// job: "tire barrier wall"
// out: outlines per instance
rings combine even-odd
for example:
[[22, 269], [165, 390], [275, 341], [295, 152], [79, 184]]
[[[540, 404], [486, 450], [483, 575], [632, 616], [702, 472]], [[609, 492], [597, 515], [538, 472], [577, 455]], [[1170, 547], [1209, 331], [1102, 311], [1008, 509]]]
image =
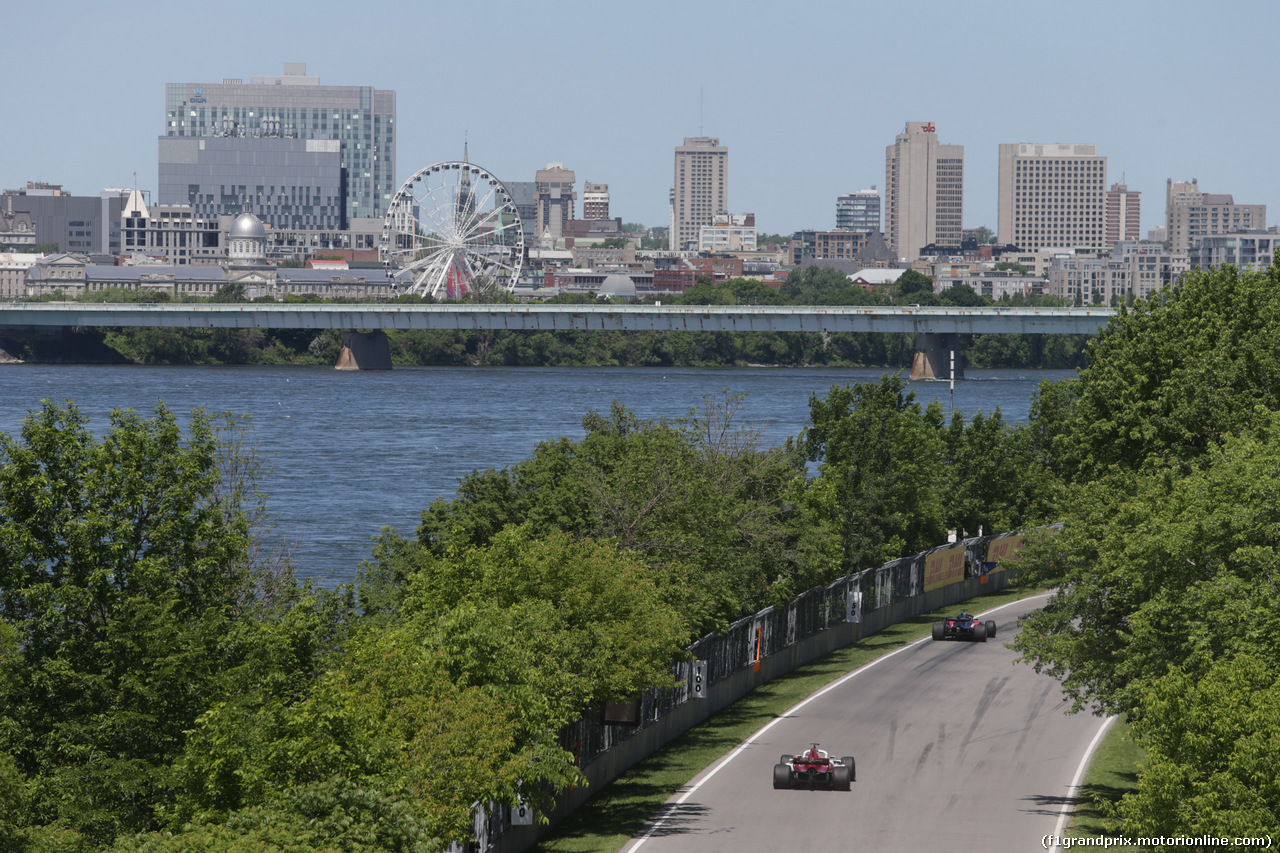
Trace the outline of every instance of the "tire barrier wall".
[[[732, 624], [725, 633], [707, 636], [687, 649], [694, 661], [705, 661], [705, 698], [694, 698], [694, 664], [687, 662], [675, 665], [676, 688], [646, 692], [634, 705], [621, 710], [635, 714], [635, 722], [623, 725], [604, 723], [604, 716], [582, 720], [563, 731], [560, 743], [575, 755], [588, 783], [560, 796], [548, 824], [512, 825], [512, 809], [498, 804], [476, 811], [475, 844], [452, 845], [451, 853], [520, 853], [535, 844], [543, 834], [621, 774], [692, 727], [715, 715], [759, 686], [867, 636], [930, 611], [1009, 587], [1017, 577], [998, 563], [1023, 547], [1020, 532], [967, 539], [857, 573], [803, 593], [784, 606], [772, 607]], [[959, 576], [953, 581], [937, 571], [941, 564]]]

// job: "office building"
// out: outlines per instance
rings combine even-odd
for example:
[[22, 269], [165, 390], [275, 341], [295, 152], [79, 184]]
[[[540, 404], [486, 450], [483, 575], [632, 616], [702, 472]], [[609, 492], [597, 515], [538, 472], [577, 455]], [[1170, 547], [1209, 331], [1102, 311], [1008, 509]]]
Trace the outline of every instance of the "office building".
[[1120, 183], [1111, 186], [1106, 195], [1105, 245], [1111, 247], [1122, 241], [1138, 241], [1140, 233], [1140, 212], [1141, 192], [1129, 190], [1126, 184]]
[[1106, 157], [1097, 155], [1097, 145], [1016, 143], [999, 145], [997, 242], [1031, 252], [1050, 247], [1102, 246], [1106, 239]]
[[1196, 178], [1189, 182], [1174, 182], [1169, 178], [1166, 193], [1166, 237], [1170, 250], [1176, 252], [1189, 252], [1199, 238], [1214, 235], [1266, 229], [1266, 204], [1235, 204], [1231, 194], [1211, 194], [1200, 191]]
[[673, 251], [695, 251], [699, 244], [702, 226], [712, 226], [716, 216], [727, 214], [728, 151], [718, 138], [708, 137], [684, 138], [684, 144], [675, 148], [673, 185], [671, 195], [671, 225], [669, 235], [669, 249]]
[[886, 150], [886, 186], [884, 202], [884, 227], [886, 243], [901, 260], [915, 260], [924, 246], [960, 247], [962, 239], [964, 150], [960, 145], [940, 144], [933, 122], [907, 122], [904, 130]]
[[[166, 137], [320, 140], [333, 140], [339, 143], [339, 162], [344, 183], [343, 216], [347, 219], [383, 217], [396, 189], [395, 92], [366, 86], [321, 85], [318, 77], [307, 75], [305, 63], [286, 63], [282, 76], [254, 76], [246, 84], [240, 79], [225, 79], [219, 83], [166, 83]], [[238, 180], [226, 185], [235, 189], [224, 194], [235, 197], [241, 184], [249, 196], [250, 180]], [[160, 204], [191, 204], [184, 191], [179, 198], [159, 197]], [[273, 184], [303, 187], [306, 183], [280, 178]]]
[[6, 190], [0, 202], [7, 223], [12, 221], [14, 230], [21, 229], [22, 240], [14, 243], [27, 247], [38, 245], [56, 245], [59, 252], [83, 255], [98, 254], [118, 254], [121, 248], [120, 237], [121, 214], [131, 190], [115, 188], [104, 189], [98, 196], [75, 196], [63, 190], [61, 185], [29, 181], [25, 188]]
[[329, 230], [347, 227], [341, 145], [338, 139], [255, 138], [228, 136], [203, 138], [163, 137], [159, 138], [159, 206], [190, 206], [197, 217], [207, 218], [251, 212], [272, 228]]
[[564, 236], [568, 229], [568, 222], [574, 218], [576, 195], [574, 188], [576, 179], [574, 171], [565, 169], [563, 163], [549, 163], [545, 169], [538, 170], [535, 176], [536, 234], [538, 238], [548, 237], [558, 239]]
[[864, 233], [880, 231], [881, 201], [879, 193], [873, 185], [871, 188], [839, 196], [836, 205], [836, 229]]
[[584, 182], [583, 197], [583, 220], [609, 220], [610, 200], [608, 184], [600, 184]]
[[121, 232], [121, 257], [128, 258], [142, 256], [161, 260], [172, 265], [213, 264], [227, 257], [218, 216], [200, 216], [191, 205], [149, 205], [141, 192], [135, 190], [131, 194], [122, 213]]

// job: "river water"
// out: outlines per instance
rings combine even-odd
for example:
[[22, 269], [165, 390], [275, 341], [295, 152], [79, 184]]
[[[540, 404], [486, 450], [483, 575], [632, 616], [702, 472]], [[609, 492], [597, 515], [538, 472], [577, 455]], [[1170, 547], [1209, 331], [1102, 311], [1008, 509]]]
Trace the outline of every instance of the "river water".
[[[330, 585], [353, 580], [360, 561], [369, 556], [372, 537], [386, 524], [411, 537], [421, 512], [436, 497], [452, 498], [459, 478], [476, 469], [503, 468], [530, 456], [539, 441], [564, 436], [582, 438], [581, 417], [591, 410], [606, 412], [615, 399], [644, 419], [679, 417], [726, 390], [746, 396], [739, 421], [760, 429], [766, 444], [779, 444], [808, 425], [808, 398], [847, 383], [879, 381], [880, 369], [400, 368], [387, 372], [342, 372], [325, 368], [81, 366], [0, 364], [0, 431], [16, 435], [25, 416], [45, 399], [74, 402], [99, 434], [106, 429], [109, 411], [117, 408], [149, 413], [159, 400], [179, 415], [196, 408], [249, 416], [253, 442], [270, 467], [268, 506], [293, 557], [297, 574]], [[1024, 423], [1036, 385], [1074, 375], [1074, 371], [969, 370], [964, 381], [911, 384], [922, 404], [933, 400], [968, 415], [1000, 409], [1005, 420]]]

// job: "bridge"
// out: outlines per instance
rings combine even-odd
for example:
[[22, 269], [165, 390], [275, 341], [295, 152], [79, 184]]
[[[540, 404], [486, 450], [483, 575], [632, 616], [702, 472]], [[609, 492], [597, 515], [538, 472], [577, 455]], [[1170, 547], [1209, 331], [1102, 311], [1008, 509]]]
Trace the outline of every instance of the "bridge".
[[156, 303], [16, 303], [0, 304], [0, 329], [64, 329], [90, 327], [254, 328], [368, 330], [362, 336], [352, 332], [344, 342], [356, 357], [352, 368], [390, 367], [384, 332], [388, 330], [640, 331], [695, 332], [855, 332], [910, 333], [917, 335], [917, 360], [913, 378], [950, 378], [947, 353], [957, 350], [957, 334], [1095, 334], [1115, 313], [1109, 308], [959, 307], [925, 306], [712, 306], [521, 304], [478, 304]]

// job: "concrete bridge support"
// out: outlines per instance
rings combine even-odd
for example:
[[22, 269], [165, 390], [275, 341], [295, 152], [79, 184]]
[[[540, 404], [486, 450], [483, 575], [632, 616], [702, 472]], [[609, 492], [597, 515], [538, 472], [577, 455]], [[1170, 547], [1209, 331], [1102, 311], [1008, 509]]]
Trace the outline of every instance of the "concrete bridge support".
[[964, 374], [957, 333], [925, 333], [917, 335], [912, 370], [909, 378], [914, 381], [919, 380], [939, 380], [964, 379]]
[[335, 370], [391, 370], [392, 366], [387, 336], [382, 330], [375, 330], [370, 332], [344, 331], [343, 344]]

